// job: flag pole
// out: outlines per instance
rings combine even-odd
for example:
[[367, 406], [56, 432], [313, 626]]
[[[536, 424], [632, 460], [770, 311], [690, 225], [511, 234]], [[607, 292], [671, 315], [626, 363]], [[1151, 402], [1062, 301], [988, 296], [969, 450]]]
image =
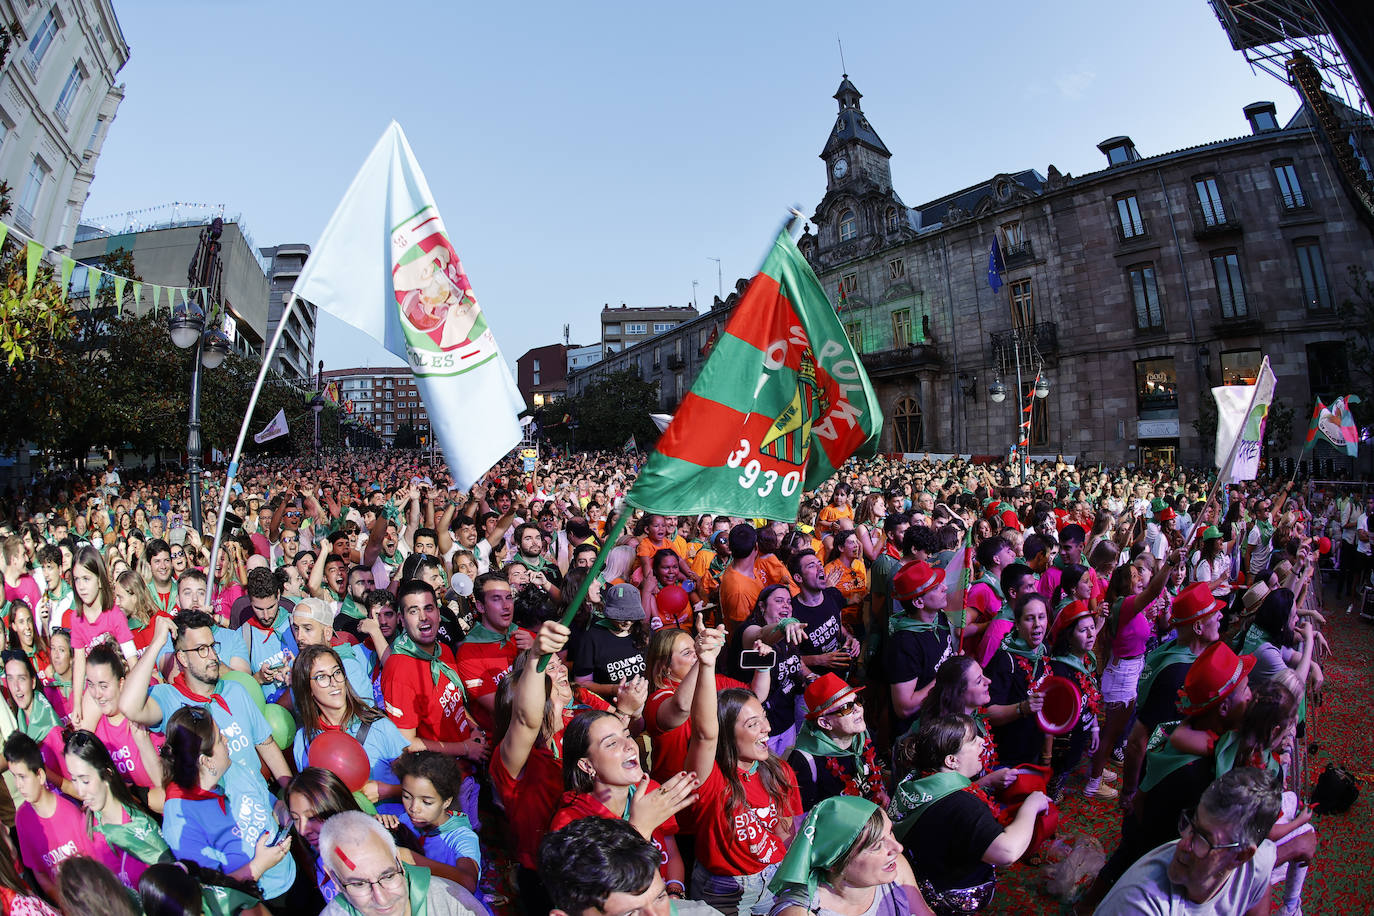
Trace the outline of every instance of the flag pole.
[[[559, 622], [565, 627], [569, 625], [584, 602], [592, 582], [601, 572], [616, 541], [625, 529], [634, 508], [626, 501], [622, 501], [622, 508], [613, 526], [607, 533], [601, 548], [564, 614]], [[537, 672], [543, 672], [548, 666], [551, 656], [545, 654], [540, 660], [537, 667]]]
[[207, 588], [207, 600], [212, 594], [211, 588], [214, 584], [216, 563], [230, 496], [230, 489], [236, 475], [241, 454], [251, 422], [251, 418], [273, 358], [297, 301], [297, 295], [292, 291], [268, 348], [264, 354], [239, 432], [236, 444], [228, 465], [226, 479], [223, 486], [209, 561], [206, 572], [210, 584]]

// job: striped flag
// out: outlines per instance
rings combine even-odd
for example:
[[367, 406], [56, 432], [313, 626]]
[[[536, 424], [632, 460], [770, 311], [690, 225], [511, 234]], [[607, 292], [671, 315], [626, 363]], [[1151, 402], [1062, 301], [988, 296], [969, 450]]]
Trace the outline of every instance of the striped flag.
[[680, 406], [627, 498], [631, 504], [655, 514], [689, 515], [707, 511], [743, 517], [794, 521], [803, 489], [814, 489], [851, 456], [875, 454], [883, 419], [872, 386], [816, 276], [784, 228], [748, 288], [692, 388]]

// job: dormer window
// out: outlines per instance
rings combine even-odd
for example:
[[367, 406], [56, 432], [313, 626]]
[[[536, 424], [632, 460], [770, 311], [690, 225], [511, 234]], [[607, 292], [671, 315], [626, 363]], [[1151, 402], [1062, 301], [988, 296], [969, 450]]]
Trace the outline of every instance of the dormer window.
[[1257, 134], [1262, 132], [1280, 129], [1276, 117], [1276, 108], [1273, 102], [1254, 102], [1243, 109], [1245, 116], [1250, 124], [1253, 133]]
[[856, 215], [852, 209], [846, 209], [840, 213], [839, 220], [839, 238], [841, 242], [847, 242], [852, 240], [857, 237], [858, 232]]
[[1105, 140], [1098, 144], [1098, 149], [1107, 157], [1109, 166], [1117, 166], [1141, 160], [1141, 158], [1130, 138], [1126, 136], [1120, 136]]
[[897, 209], [894, 207], [888, 207], [885, 213], [884, 222], [886, 231], [891, 232], [896, 230], [899, 226]]

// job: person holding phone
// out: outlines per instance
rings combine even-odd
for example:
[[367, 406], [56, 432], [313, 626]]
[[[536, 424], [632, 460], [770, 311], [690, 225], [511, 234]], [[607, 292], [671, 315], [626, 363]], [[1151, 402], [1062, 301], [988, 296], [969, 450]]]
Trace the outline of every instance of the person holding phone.
[[770, 683], [766, 692], [756, 692], [765, 708], [772, 732], [768, 745], [775, 753], [782, 754], [795, 743], [801, 713], [798, 703], [808, 681], [814, 678], [802, 661], [798, 648], [806, 639], [805, 625], [792, 615], [792, 596], [786, 585], [770, 585], [763, 589], [749, 617], [731, 634], [725, 655], [727, 673], [742, 682], [766, 672]]

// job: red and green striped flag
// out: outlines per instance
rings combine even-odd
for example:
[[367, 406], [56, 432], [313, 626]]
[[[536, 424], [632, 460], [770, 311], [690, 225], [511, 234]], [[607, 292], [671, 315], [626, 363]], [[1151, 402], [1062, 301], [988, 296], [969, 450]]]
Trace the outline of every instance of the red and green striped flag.
[[871, 456], [876, 452], [883, 419], [870, 381], [813, 271], [784, 228], [740, 302], [710, 356], [627, 497], [631, 504], [654, 514], [693, 515], [702, 512], [790, 521], [796, 518], [802, 490], [816, 488], [852, 455]]

